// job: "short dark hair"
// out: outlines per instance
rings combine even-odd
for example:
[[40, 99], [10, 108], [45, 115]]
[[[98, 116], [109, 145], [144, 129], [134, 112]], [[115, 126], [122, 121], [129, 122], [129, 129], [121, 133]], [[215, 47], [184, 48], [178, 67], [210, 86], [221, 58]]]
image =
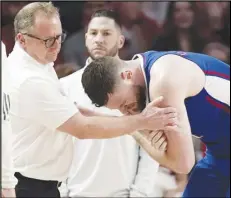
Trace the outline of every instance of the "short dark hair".
[[100, 58], [93, 61], [87, 66], [83, 73], [81, 81], [85, 92], [92, 101], [92, 102], [96, 107], [100, 107], [106, 105], [108, 101], [108, 94], [113, 93], [118, 77], [117, 78], [118, 65], [118, 61], [113, 57], [106, 56], [101, 58]]
[[93, 13], [91, 17], [91, 20], [96, 17], [104, 17], [109, 18], [113, 20], [114, 20], [115, 24], [120, 28], [121, 28], [121, 24], [119, 15], [116, 11], [109, 9], [111, 10], [107, 9], [100, 9], [102, 10], [98, 10]]

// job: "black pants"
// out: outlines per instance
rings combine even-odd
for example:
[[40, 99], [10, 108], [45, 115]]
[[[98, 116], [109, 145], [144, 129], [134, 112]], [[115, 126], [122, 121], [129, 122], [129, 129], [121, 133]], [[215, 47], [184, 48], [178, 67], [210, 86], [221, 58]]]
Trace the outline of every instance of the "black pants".
[[18, 182], [15, 188], [17, 198], [26, 197], [32, 197], [30, 198], [37, 197], [45, 197], [60, 198], [60, 194], [58, 188], [61, 184], [60, 182], [56, 181], [51, 181], [39, 180], [31, 178], [26, 177], [17, 172], [16, 171], [15, 176], [18, 180]]

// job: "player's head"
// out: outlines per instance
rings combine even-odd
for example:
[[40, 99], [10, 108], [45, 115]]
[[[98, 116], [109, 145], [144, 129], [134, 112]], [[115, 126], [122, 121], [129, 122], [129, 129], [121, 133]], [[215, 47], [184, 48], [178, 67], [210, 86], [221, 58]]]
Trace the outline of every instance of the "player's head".
[[14, 27], [15, 31], [16, 39], [26, 52], [34, 58], [40, 63], [45, 64], [55, 61], [60, 50], [61, 46], [61, 42], [63, 42], [65, 38], [65, 34], [63, 34], [62, 29], [59, 13], [57, 8], [53, 6], [52, 2], [34, 2], [27, 5], [20, 10], [15, 17], [14, 22]]
[[87, 31], [85, 35], [85, 38], [86, 46], [88, 50], [90, 56], [93, 60], [104, 56], [117, 56], [118, 54], [119, 49], [123, 47], [125, 39], [123, 35], [121, 33], [121, 28], [119, 20], [117, 13], [111, 10], [105, 10], [99, 10], [94, 13], [91, 17], [91, 19], [88, 25]]
[[109, 57], [108, 56], [101, 58], [97, 59], [89, 64], [85, 70], [82, 76], [82, 82], [84, 89], [86, 93], [92, 101], [97, 107], [105, 106], [111, 109], [119, 109], [122, 113], [127, 114], [134, 114], [139, 112], [144, 109], [146, 104], [145, 85], [143, 86], [138, 82], [136, 77], [137, 72], [136, 68], [130, 65], [116, 57]]

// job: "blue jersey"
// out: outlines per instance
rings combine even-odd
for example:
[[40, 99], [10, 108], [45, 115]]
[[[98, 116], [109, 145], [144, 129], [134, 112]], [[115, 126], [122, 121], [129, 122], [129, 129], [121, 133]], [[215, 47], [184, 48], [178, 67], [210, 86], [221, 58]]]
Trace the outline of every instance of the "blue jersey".
[[147, 83], [148, 88], [149, 87], [150, 77], [150, 71], [153, 63], [161, 57], [168, 54], [172, 54], [177, 55], [193, 62], [197, 64], [201, 69], [204, 73], [206, 77], [206, 84], [199, 94], [195, 96], [187, 98], [185, 102], [186, 107], [191, 128], [192, 134], [201, 137], [201, 140], [205, 143], [207, 148], [207, 152], [215, 156], [230, 156], [230, 107], [228, 102], [229, 100], [229, 90], [223, 90], [226, 88], [222, 86], [228, 84], [226, 83], [230, 83], [230, 66], [221, 61], [212, 57], [206, 55], [188, 52], [171, 51], [165, 52], [148, 51], [144, 53], [140, 54], [143, 59], [143, 65]]

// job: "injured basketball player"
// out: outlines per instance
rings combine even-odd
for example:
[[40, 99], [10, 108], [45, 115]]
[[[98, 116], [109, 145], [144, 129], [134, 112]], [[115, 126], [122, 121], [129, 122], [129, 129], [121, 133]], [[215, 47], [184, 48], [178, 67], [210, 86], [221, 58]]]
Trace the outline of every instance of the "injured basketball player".
[[[223, 62], [213, 57], [202, 54], [176, 51], [159, 52], [155, 51], [149, 51], [144, 53], [135, 55], [131, 61], [123, 61], [114, 57], [106, 57], [93, 61], [85, 70], [82, 77], [82, 83], [85, 91], [94, 104], [99, 107], [105, 106], [111, 109], [118, 109], [125, 114], [134, 114], [143, 110], [146, 104], [146, 99], [150, 102], [163, 95], [163, 100], [159, 103], [159, 107], [171, 107], [176, 108], [177, 112], [178, 121], [177, 125], [169, 126], [163, 130], [167, 138], [167, 150], [161, 154], [154, 149], [150, 150], [149, 154], [161, 165], [173, 170], [178, 173], [186, 174], [190, 172], [195, 163], [195, 157], [192, 139], [192, 135], [199, 136], [207, 148], [206, 155], [195, 167], [192, 173], [187, 186], [182, 197], [208, 197], [212, 196], [221, 197], [229, 197], [230, 173], [230, 66]], [[157, 131], [150, 134], [151, 141], [155, 144]], [[144, 139], [139, 139], [140, 143], [145, 149]], [[98, 93], [100, 89], [100, 96]]]

